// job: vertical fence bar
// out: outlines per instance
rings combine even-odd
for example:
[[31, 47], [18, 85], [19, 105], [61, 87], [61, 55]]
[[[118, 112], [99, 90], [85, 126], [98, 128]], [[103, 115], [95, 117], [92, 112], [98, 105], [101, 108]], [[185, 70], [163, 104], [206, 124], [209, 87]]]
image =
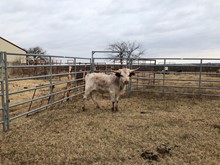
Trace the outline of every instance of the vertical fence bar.
[[[32, 106], [33, 100], [35, 96], [36, 92], [37, 89], [35, 87], [34, 92], [32, 98], [32, 100], [29, 106], [28, 112], [29, 111], [30, 111]], [[25, 115], [28, 117], [29, 115], [30, 114]]]
[[4, 96], [4, 82], [2, 79], [1, 84], [2, 98], [1, 97], [2, 105], [2, 120], [3, 124], [2, 122], [3, 128], [4, 133], [6, 130], [6, 118], [5, 114], [6, 116], [5, 109], [4, 99], [5, 101]]
[[91, 72], [92, 59], [90, 57], [90, 74]]
[[92, 50], [92, 55], [91, 60], [92, 64], [91, 62], [91, 73], [95, 72], [94, 71], [94, 56], [95, 52], [93, 51]]
[[165, 72], [166, 74], [165, 70], [166, 64], [166, 59], [164, 59], [164, 68], [162, 74], [163, 72], [163, 94], [165, 94]]
[[52, 61], [51, 57], [49, 57], [50, 71], [49, 75], [50, 74], [49, 80], [50, 78], [50, 93], [49, 102], [47, 103], [51, 103], [52, 100], [53, 102], [52, 92], [53, 94], [53, 87], [54, 89], [52, 82], [53, 84], [52, 79], [52, 68], [53, 64], [52, 66]]
[[10, 128], [10, 117], [9, 102], [9, 95], [8, 91], [9, 93], [8, 82], [8, 69], [7, 58], [7, 54], [8, 53], [4, 52], [4, 64], [5, 68], [4, 66], [5, 73], [4, 78], [5, 76], [5, 103], [6, 119], [6, 125], [8, 131]]
[[4, 91], [5, 93], [4, 86], [4, 78], [5, 80], [4, 75], [4, 66], [3, 57], [4, 55], [2, 51], [0, 54], [0, 59], [1, 75], [1, 90], [2, 94], [1, 98], [2, 104], [2, 120], [3, 124], [2, 122], [3, 128], [4, 133], [6, 130], [6, 118], [5, 114], [6, 116], [5, 110], [5, 106], [4, 101], [5, 103]]
[[201, 83], [202, 79], [202, 65], [203, 61], [204, 60], [200, 59], [200, 65], [199, 78], [199, 92], [201, 95], [201, 91], [202, 81]]
[[[129, 83], [128, 88], [128, 92], [131, 92], [131, 87], [132, 79], [131, 77]], [[129, 67], [131, 70], [133, 63], [133, 59], [129, 59], [130, 63], [129, 61]]]
[[76, 76], [77, 69], [76, 62], [76, 58], [74, 58], [74, 87], [75, 87], [74, 91], [74, 95], [77, 95], [78, 92], [77, 83], [78, 85], [77, 80], [77, 74]]

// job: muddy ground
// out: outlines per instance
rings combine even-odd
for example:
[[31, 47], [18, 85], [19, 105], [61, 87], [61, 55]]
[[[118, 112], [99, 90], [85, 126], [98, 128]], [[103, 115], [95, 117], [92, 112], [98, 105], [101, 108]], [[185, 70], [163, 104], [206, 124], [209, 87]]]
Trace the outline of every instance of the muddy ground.
[[44, 110], [29, 117], [25, 117], [11, 122], [11, 128], [9, 132], [4, 133], [0, 132], [0, 164], [102, 164], [139, 164], [219, 164], [220, 160], [220, 103], [219, 99], [212, 98], [198, 98], [178, 96], [172, 96], [152, 95], [144, 93], [133, 93], [122, 97], [119, 104], [120, 111], [112, 114], [111, 109], [111, 103], [107, 97], [98, 97], [102, 109], [97, 109], [90, 99], [88, 103], [88, 110], [83, 113], [81, 109], [82, 101], [81, 97], [72, 100], [55, 106], [50, 109]]

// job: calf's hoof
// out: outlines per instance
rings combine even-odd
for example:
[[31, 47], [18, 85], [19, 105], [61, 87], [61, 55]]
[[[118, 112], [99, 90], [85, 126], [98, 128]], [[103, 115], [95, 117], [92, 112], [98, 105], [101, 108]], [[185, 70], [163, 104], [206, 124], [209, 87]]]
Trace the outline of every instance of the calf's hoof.
[[117, 110], [113, 108], [112, 107], [112, 112], [115, 112], [113, 113], [117, 112]]
[[103, 109], [98, 105], [97, 104], [96, 109]]

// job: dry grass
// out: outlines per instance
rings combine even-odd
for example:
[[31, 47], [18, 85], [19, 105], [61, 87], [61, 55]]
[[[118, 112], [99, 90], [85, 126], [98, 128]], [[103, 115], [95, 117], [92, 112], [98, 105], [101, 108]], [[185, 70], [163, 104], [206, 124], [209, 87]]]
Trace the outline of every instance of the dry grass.
[[[198, 89], [199, 85], [199, 74], [165, 74], [165, 79], [172, 79], [170, 80], [165, 80], [164, 86], [171, 86], [165, 88], [165, 92], [180, 93], [180, 94], [184, 93], [199, 94], [207, 94], [220, 95], [220, 83], [218, 82], [202, 82], [201, 85], [202, 88], [214, 88], [212, 89], [202, 89], [200, 90]], [[143, 80], [139, 79], [139, 80], [134, 79], [132, 80], [134, 84], [144, 84], [149, 86], [154, 85], [159, 86], [163, 86], [163, 74], [155, 74], [155, 83], [153, 83], [153, 80]], [[145, 91], [152, 92], [162, 92], [164, 88], [162, 87], [158, 87], [154, 88], [145, 86], [135, 86], [131, 89], [147, 90]], [[209, 81], [220, 81], [220, 77], [214, 77], [207, 74], [208, 75], [202, 75], [201, 80], [204, 81], [208, 80]], [[153, 78], [153, 75], [149, 76], [149, 73], [143, 73], [145, 72], [137, 74], [138, 77]], [[183, 88], [170, 87], [173, 86], [179, 86]], [[178, 80], [179, 81], [174, 81], [174, 80]], [[193, 88], [188, 88], [188, 87], [192, 87]]]
[[0, 164], [101, 164], [176, 164], [219, 164], [220, 160], [220, 104], [218, 99], [175, 97], [162, 97], [159, 95], [149, 95], [142, 93], [133, 93], [132, 95], [123, 97], [120, 101], [120, 111], [116, 113], [112, 113], [110, 109], [111, 104], [108, 99], [99, 99], [103, 109], [96, 109], [90, 100], [89, 103], [87, 112], [81, 112], [82, 99], [73, 100], [65, 104], [56, 105], [52, 110], [47, 110], [27, 118], [23, 118], [12, 122], [11, 130], [6, 133], [0, 133]]
[[[9, 96], [10, 103], [8, 104], [13, 105], [23, 102], [24, 102], [28, 100], [31, 100], [33, 96], [36, 98], [44, 96], [49, 95], [50, 91], [50, 89], [49, 87], [45, 87], [47, 88], [37, 89], [34, 96], [34, 90], [29, 91], [21, 93], [15, 94]], [[11, 92], [15, 92], [21, 90], [27, 89], [34, 88], [38, 86], [49, 85], [50, 83], [49, 79], [39, 79], [35, 80], [27, 80], [10, 82], [9, 85], [9, 91]], [[12, 117], [17, 115], [28, 111], [48, 104], [48, 97], [41, 99], [32, 102], [27, 103], [17, 106], [10, 108], [10, 116]], [[66, 89], [67, 85], [65, 82], [64, 84], [56, 85], [53, 91], [54, 92], [58, 92]], [[53, 97], [54, 101], [61, 99], [66, 97], [66, 92], [61, 92], [63, 93], [58, 94]], [[58, 83], [66, 81], [68, 81], [69, 80], [65, 77], [64, 76], [61, 80], [57, 79], [53, 79], [53, 83]], [[71, 94], [73, 94], [73, 90], [72, 89]], [[1, 116], [1, 111], [0, 113], [0, 118]], [[73, 84], [72, 82], [72, 86], [73, 88]], [[0, 103], [1, 105], [1, 101], [0, 99]], [[83, 89], [78, 89], [81, 90]]]

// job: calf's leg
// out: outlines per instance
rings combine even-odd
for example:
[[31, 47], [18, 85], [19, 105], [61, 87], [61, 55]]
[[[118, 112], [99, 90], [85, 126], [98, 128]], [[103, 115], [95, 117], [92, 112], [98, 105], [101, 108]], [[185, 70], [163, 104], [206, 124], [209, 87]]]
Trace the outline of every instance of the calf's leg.
[[119, 97], [121, 96], [117, 95], [116, 96], [115, 109], [115, 111], [118, 111], [118, 107]]
[[85, 111], [86, 110], [85, 105], [88, 97], [92, 91], [88, 90], [85, 90], [85, 93], [83, 97], [83, 105], [82, 110]]
[[94, 103], [95, 103], [97, 108], [101, 109], [97, 101], [96, 102], [96, 98], [97, 94], [94, 92], [92, 92], [91, 95], [91, 97]]
[[114, 93], [110, 93], [112, 104], [112, 112], [116, 112], [116, 110], [117, 102], [115, 98], [115, 94]]
[[113, 101], [112, 104], [113, 105], [112, 110], [114, 112], [118, 111], [118, 101]]

